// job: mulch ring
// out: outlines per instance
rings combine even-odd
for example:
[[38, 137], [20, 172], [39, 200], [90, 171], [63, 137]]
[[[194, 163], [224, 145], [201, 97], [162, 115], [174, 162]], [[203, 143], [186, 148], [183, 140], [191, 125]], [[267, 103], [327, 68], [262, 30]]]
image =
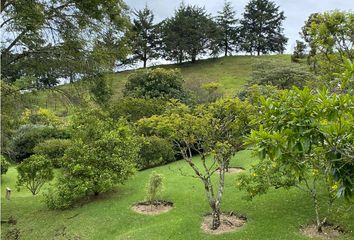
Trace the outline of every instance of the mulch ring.
[[235, 174], [240, 173], [246, 170], [242, 167], [229, 167], [227, 172], [225, 169], [225, 173], [228, 174]]
[[304, 235], [311, 238], [329, 239], [333, 239], [338, 237], [344, 234], [344, 230], [338, 225], [335, 225], [330, 223], [326, 223], [322, 228], [322, 232], [320, 234], [317, 230], [317, 228], [316, 224], [313, 224], [301, 227], [300, 232]]
[[216, 235], [225, 233], [235, 231], [242, 227], [247, 221], [247, 217], [241, 215], [237, 215], [232, 212], [228, 213], [224, 213], [220, 215], [220, 219], [221, 225], [215, 231], [210, 228], [212, 224], [212, 215], [210, 214], [204, 216], [201, 228], [203, 231], [209, 234], [214, 234]]
[[150, 215], [156, 215], [170, 211], [173, 207], [173, 203], [168, 201], [160, 200], [159, 200], [152, 202], [152, 203], [148, 201], [144, 202], [140, 202], [132, 206], [132, 209], [136, 212], [141, 214]]

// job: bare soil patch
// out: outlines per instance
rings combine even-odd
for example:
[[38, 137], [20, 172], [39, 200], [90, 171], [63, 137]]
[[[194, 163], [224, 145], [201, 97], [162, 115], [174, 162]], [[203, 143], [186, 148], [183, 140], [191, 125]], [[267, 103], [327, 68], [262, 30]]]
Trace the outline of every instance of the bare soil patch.
[[240, 173], [246, 170], [242, 167], [230, 167], [227, 169], [229, 170], [224, 172], [227, 174], [235, 174]]
[[132, 207], [133, 210], [138, 213], [148, 215], [156, 215], [170, 211], [173, 207], [173, 203], [171, 202], [166, 201], [162, 200], [157, 200], [159, 201], [154, 201], [153, 203], [149, 202], [141, 202], [134, 205]]
[[322, 228], [322, 232], [320, 234], [317, 230], [317, 226], [314, 224], [308, 225], [301, 228], [301, 233], [306, 236], [311, 238], [330, 239], [334, 239], [340, 236], [344, 233], [344, 231], [340, 226], [327, 223], [329, 224], [325, 224]]
[[204, 216], [201, 228], [203, 231], [209, 234], [214, 234], [216, 235], [230, 232], [235, 231], [242, 227], [247, 221], [247, 218], [244, 216], [238, 216], [232, 213], [227, 213], [221, 214], [220, 218], [221, 224], [218, 229], [214, 230], [210, 229], [210, 227], [212, 224], [212, 218], [211, 214]]

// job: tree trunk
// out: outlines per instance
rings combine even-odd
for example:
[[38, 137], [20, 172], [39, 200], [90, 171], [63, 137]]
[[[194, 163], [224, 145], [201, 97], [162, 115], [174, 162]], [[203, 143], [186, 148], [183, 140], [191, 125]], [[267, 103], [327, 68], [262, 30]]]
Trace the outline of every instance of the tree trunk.
[[226, 40], [225, 45], [225, 49], [224, 56], [226, 57], [228, 53], [228, 44]]
[[196, 61], [196, 56], [194, 55], [192, 55], [192, 60], [191, 58], [192, 62], [194, 62]]
[[144, 49], [143, 58], [143, 68], [146, 68], [147, 58], [146, 48]]
[[220, 204], [217, 202], [215, 202], [212, 208], [213, 208], [212, 217], [212, 224], [211, 228], [212, 230], [216, 230], [220, 225], [221, 224], [220, 219]]
[[320, 233], [322, 233], [322, 225], [323, 225], [321, 221], [320, 220], [319, 211], [317, 195], [315, 189], [312, 193], [312, 197], [314, 202], [314, 206], [315, 210], [316, 218], [317, 231]]
[[180, 65], [182, 63], [183, 59], [183, 54], [182, 50], [179, 50], [179, 58], [178, 56], [179, 60], [178, 58]]
[[143, 68], [146, 68], [146, 62], [147, 62], [145, 58], [143, 61]]

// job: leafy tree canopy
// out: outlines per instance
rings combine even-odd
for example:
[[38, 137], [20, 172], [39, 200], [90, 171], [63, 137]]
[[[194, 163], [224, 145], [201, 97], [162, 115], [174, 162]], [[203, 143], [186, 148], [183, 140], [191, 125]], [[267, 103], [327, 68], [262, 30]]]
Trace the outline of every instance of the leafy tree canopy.
[[43, 185], [47, 182], [53, 179], [54, 176], [52, 166], [50, 161], [41, 155], [33, 155], [23, 161], [17, 168], [18, 173], [18, 177], [17, 186], [25, 186], [34, 195], [38, 194]]
[[1, 28], [6, 31], [4, 41], [1, 47], [1, 66], [3, 79], [9, 82], [14, 82], [22, 77], [34, 77], [24, 88], [33, 88], [50, 87], [56, 85], [60, 79], [69, 79], [74, 81], [96, 73], [111, 69], [117, 59], [122, 58], [126, 55], [126, 48], [122, 36], [128, 31], [129, 22], [126, 14], [127, 6], [120, 0], [95, 0], [91, 1], [71, 0], [21, 0], [17, 1], [5, 0], [1, 3], [1, 11], [3, 18]]
[[[237, 99], [221, 99], [208, 105], [200, 105], [192, 109], [185, 105], [177, 102], [173, 103], [167, 112], [161, 115], [139, 120], [138, 124], [145, 132], [169, 139], [176, 145], [187, 164], [195, 171], [193, 176], [201, 180], [204, 185], [209, 205], [211, 207], [213, 218], [212, 229], [217, 229], [220, 225], [220, 209], [224, 188], [224, 177], [230, 160], [233, 155], [242, 148], [243, 140], [244, 135], [250, 130], [250, 120], [253, 114], [253, 107], [247, 102], [243, 102]], [[191, 152], [195, 152], [199, 154], [202, 162], [201, 167], [196, 165]], [[215, 173], [219, 175], [219, 179], [217, 183], [212, 183], [212, 177]]]
[[325, 80], [328, 86], [339, 84], [335, 79], [334, 73], [339, 73], [343, 72], [344, 66], [346, 59], [353, 61], [354, 57], [354, 52], [353, 48], [354, 44], [354, 37], [353, 33], [354, 29], [354, 13], [336, 10], [328, 12], [311, 14], [302, 29], [301, 35], [309, 47], [309, 53], [308, 60], [310, 64], [315, 71], [320, 73]]

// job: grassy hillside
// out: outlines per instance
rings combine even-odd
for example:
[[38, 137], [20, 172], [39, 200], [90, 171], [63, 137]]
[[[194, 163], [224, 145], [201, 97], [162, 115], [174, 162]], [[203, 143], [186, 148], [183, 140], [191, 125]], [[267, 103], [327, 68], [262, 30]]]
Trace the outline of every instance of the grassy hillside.
[[[99, 196], [95, 200], [70, 210], [60, 211], [54, 211], [48, 210], [42, 201], [43, 195], [32, 196], [28, 190], [22, 188], [20, 192], [15, 191], [16, 170], [12, 167], [6, 175], [2, 177], [1, 191], [4, 193], [5, 187], [9, 186], [14, 190], [11, 201], [4, 200], [4, 194], [1, 196], [2, 220], [12, 216], [17, 219], [17, 225], [9, 227], [6, 223], [1, 225], [2, 239], [8, 230], [16, 227], [21, 231], [21, 239], [108, 239], [160, 240], [173, 239], [177, 240], [216, 239], [250, 239], [254, 240], [277, 239], [308, 239], [300, 234], [299, 229], [300, 225], [311, 223], [314, 218], [311, 200], [308, 195], [296, 189], [288, 190], [279, 189], [270, 191], [269, 194], [258, 197], [252, 201], [243, 200], [244, 193], [238, 191], [235, 182], [236, 175], [227, 175], [224, 201], [221, 208], [225, 211], [232, 211], [247, 215], [248, 223], [236, 232], [215, 236], [203, 233], [200, 227], [203, 214], [210, 212], [202, 186], [198, 179], [182, 176], [179, 169], [188, 174], [192, 173], [190, 168], [183, 160], [168, 165], [139, 172], [124, 185], [117, 188], [115, 192]], [[132, 211], [130, 207], [133, 203], [144, 200], [145, 188], [149, 175], [153, 170], [165, 175], [165, 190], [162, 195], [163, 199], [173, 201], [175, 206], [172, 211], [156, 216], [147, 216], [138, 214]], [[354, 239], [354, 215], [350, 211], [334, 213], [330, 220], [345, 227], [349, 232], [339, 239]], [[256, 161], [249, 151], [242, 151], [233, 158], [231, 166], [241, 166], [247, 169]], [[340, 200], [333, 209], [349, 209]]]
[[[260, 59], [268, 59], [281, 62], [283, 61], [290, 62], [290, 55], [278, 55], [268, 56], [232, 56], [213, 59], [202, 60], [192, 63], [175, 64], [159, 66], [165, 68], [179, 68], [184, 78], [186, 87], [193, 88], [207, 82], [219, 82], [222, 86], [222, 90], [226, 96], [233, 96], [236, 92], [240, 90], [245, 83], [251, 76], [251, 67], [254, 62]], [[54, 91], [45, 91], [37, 94], [33, 99], [34, 103], [40, 106], [50, 108], [56, 111], [62, 111], [66, 109], [61, 103], [67, 103], [67, 99], [64, 95]], [[122, 72], [108, 75], [107, 78], [113, 89], [113, 100], [121, 97], [125, 82], [132, 71]], [[86, 88], [85, 84], [69, 84], [58, 87], [58, 89], [78, 95], [82, 94], [81, 90]]]
[[[178, 68], [180, 69], [187, 86], [196, 83], [196, 84], [206, 82], [213, 81], [221, 83], [223, 89], [226, 95], [233, 95], [236, 91], [240, 89], [251, 76], [251, 67], [254, 62], [260, 59], [266, 59], [283, 62], [284, 61], [290, 62], [290, 55], [276, 55], [272, 56], [266, 55], [268, 56], [232, 56], [213, 59], [202, 60], [192, 63], [175, 64], [159, 66], [157, 67], [170, 68]], [[114, 74], [110, 78], [114, 91], [118, 96], [125, 82], [131, 71], [128, 71], [120, 73]]]

